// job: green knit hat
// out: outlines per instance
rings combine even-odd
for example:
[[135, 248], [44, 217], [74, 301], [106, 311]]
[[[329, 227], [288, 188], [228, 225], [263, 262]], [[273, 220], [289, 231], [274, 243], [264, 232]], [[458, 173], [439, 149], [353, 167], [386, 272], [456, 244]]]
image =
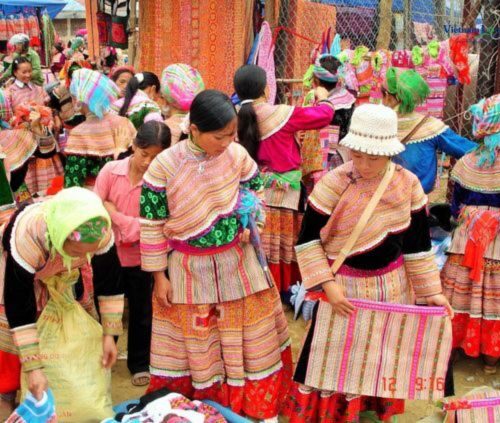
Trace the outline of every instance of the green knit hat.
[[400, 114], [407, 114], [413, 112], [417, 106], [424, 102], [430, 93], [430, 89], [428, 85], [421, 75], [414, 70], [405, 70], [403, 71], [393, 67], [391, 67], [387, 70], [386, 77], [386, 87], [388, 92], [396, 97], [400, 101], [399, 110]]

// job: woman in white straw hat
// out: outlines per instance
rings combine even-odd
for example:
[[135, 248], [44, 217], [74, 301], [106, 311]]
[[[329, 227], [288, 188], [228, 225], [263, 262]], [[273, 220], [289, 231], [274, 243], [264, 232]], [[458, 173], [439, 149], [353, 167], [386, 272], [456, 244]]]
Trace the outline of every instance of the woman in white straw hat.
[[[414, 304], [416, 296], [425, 304], [444, 306], [452, 314], [450, 305], [442, 294], [439, 273], [432, 253], [426, 213], [427, 198], [417, 177], [405, 169], [392, 163], [391, 158], [405, 150], [397, 135], [397, 114], [391, 109], [382, 105], [366, 104], [354, 110], [349, 131], [340, 143], [351, 150], [352, 160], [326, 174], [315, 187], [309, 199], [296, 251], [303, 282], [311, 297], [319, 299], [298, 360], [287, 410], [292, 422], [320, 421], [343, 422], [357, 422], [361, 412], [376, 411], [380, 420], [387, 421], [404, 411], [404, 400], [364, 396], [359, 392], [348, 395], [325, 388], [325, 382], [332, 378], [331, 372], [340, 362], [335, 361], [339, 352], [320, 347], [314, 340], [331, 338], [327, 330], [336, 313], [347, 317], [356, 309], [349, 298], [401, 304]], [[357, 239], [352, 235], [359, 220], [365, 223]], [[357, 369], [348, 367], [345, 380], [360, 374]], [[374, 210], [367, 216], [361, 217], [373, 206]], [[334, 325], [333, 330], [343, 330], [338, 326]], [[352, 248], [345, 248], [354, 241]], [[379, 201], [371, 201], [379, 195]], [[318, 384], [308, 382], [318, 380]]]

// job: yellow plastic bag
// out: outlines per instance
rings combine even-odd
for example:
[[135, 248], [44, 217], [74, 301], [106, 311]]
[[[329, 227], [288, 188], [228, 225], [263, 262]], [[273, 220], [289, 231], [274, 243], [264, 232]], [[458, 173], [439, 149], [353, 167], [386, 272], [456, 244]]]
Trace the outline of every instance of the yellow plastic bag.
[[[65, 423], [75, 422], [82, 423], [98, 422], [113, 416], [111, 394], [111, 372], [102, 367], [102, 341], [103, 333], [101, 325], [88, 314], [74, 298], [71, 287], [78, 279], [79, 271], [75, 270], [62, 275], [52, 277], [43, 281], [47, 286], [49, 293], [49, 300], [37, 322], [40, 345], [40, 353], [48, 383], [54, 394], [58, 421]], [[27, 379], [23, 377], [22, 389], [24, 398], [27, 388]]]

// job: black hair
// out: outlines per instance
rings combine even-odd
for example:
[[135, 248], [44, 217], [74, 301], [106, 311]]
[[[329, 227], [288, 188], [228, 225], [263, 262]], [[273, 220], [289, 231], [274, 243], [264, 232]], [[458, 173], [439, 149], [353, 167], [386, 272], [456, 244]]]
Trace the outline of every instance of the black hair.
[[25, 57], [21, 56], [14, 59], [12, 63], [12, 75], [16, 76], [15, 75], [15, 73], [18, 70], [20, 65], [25, 63], [29, 63], [31, 66], [31, 64], [30, 60]]
[[[233, 82], [236, 93], [241, 101], [248, 100], [254, 100], [263, 96], [267, 85], [267, 79], [265, 71], [257, 65], [244, 65], [236, 71]], [[245, 103], [240, 108], [238, 115], [238, 138], [241, 145], [244, 146], [252, 158], [256, 160], [261, 137], [255, 110], [252, 103]]]
[[225, 128], [237, 115], [233, 104], [228, 96], [220, 91], [216, 90], [205, 90], [198, 94], [193, 101], [190, 110], [190, 123], [196, 125], [200, 132], [212, 132]]
[[115, 82], [118, 80], [121, 75], [125, 73], [129, 73], [133, 76], [134, 76], [134, 72], [130, 69], [126, 68], [121, 68], [123, 69], [119, 69], [115, 72], [114, 72], [110, 78]]
[[170, 147], [171, 143], [171, 132], [169, 128], [165, 123], [157, 121], [149, 121], [140, 126], [135, 138], [134, 143], [135, 146], [141, 149], [143, 149], [154, 146], [158, 146], [164, 149]]
[[[125, 92], [124, 102], [119, 112], [119, 116], [126, 116], [128, 109], [133, 98], [139, 89], [145, 89], [153, 85], [159, 93], [160, 89], [160, 83], [159, 79], [157, 75], [151, 72], [145, 72], [139, 73], [129, 80]], [[138, 79], [138, 75], [142, 75], [144, 77], [140, 83]]]
[[60, 53], [63, 53], [64, 49], [64, 45], [63, 47], [62, 43], [58, 42], [59, 43], [54, 44], [54, 48]]
[[[319, 62], [322, 67], [335, 76], [338, 72], [338, 68], [341, 66], [341, 62], [333, 56], [326, 56], [321, 58], [320, 58]], [[318, 84], [319, 85], [330, 91], [336, 88], [338, 82], [330, 82], [321, 80], [316, 77]]]

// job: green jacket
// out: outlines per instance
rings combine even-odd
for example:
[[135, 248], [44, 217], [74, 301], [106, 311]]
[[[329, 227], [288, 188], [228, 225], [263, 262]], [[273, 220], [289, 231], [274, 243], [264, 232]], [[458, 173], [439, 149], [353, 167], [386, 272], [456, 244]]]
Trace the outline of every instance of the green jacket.
[[[31, 48], [29, 48], [27, 54], [22, 54], [14, 53], [13, 58], [14, 59], [21, 56], [25, 57], [31, 62], [32, 66], [32, 77], [31, 81], [37, 85], [43, 86], [45, 80], [42, 72], [41, 67], [40, 58], [37, 52]], [[12, 63], [7, 70], [3, 74], [1, 78], [3, 80], [7, 79], [12, 76]]]

